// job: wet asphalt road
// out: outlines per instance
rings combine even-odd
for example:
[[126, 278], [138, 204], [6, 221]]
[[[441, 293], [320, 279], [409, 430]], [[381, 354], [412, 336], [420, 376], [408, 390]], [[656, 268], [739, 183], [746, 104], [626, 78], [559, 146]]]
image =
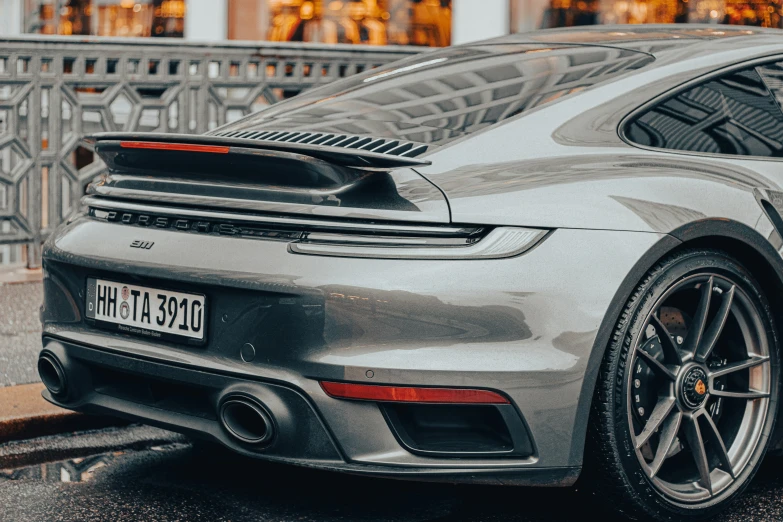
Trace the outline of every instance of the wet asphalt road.
[[[194, 448], [173, 435], [170, 440], [157, 440], [151, 448], [136, 443], [125, 449], [89, 457], [34, 465], [0, 472], [0, 522], [95, 521], [290, 521], [479, 522], [554, 522], [596, 520], [615, 522], [623, 519], [596, 510], [593, 501], [578, 488], [552, 489], [451, 485], [373, 479], [271, 464], [242, 458], [214, 449]], [[718, 522], [783, 521], [783, 458], [771, 456], [742, 500], [733, 506]], [[58, 439], [61, 446], [98, 447], [107, 436], [130, 441], [133, 436], [113, 430]]]

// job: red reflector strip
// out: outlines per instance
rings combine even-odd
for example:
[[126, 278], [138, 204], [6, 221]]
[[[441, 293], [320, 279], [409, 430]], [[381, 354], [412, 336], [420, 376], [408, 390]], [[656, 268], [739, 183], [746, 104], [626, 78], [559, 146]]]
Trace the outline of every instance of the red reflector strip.
[[330, 382], [321, 381], [321, 386], [327, 394], [334, 398], [390, 402], [427, 403], [485, 404], [508, 404], [509, 400], [498, 393], [486, 390], [475, 389], [403, 387]]
[[192, 152], [199, 152], [223, 154], [229, 153], [230, 148], [226, 146], [218, 146], [174, 143], [151, 142], [127, 141], [123, 141], [119, 143], [122, 148], [138, 149], [157, 150]]

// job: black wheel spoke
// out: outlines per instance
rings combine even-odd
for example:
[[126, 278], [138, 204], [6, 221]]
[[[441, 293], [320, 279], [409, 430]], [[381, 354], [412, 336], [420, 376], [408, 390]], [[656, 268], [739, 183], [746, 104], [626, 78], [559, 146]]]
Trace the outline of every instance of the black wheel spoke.
[[638, 347], [636, 351], [644, 360], [648, 365], [652, 371], [662, 377], [672, 381], [676, 378], [674, 372], [654, 357], [639, 347]]
[[650, 319], [650, 323], [655, 329], [658, 335], [665, 360], [669, 360], [673, 364], [682, 365], [683, 361], [681, 352], [675, 343], [671, 335], [666, 327], [654, 313]]
[[696, 360], [700, 362], [704, 362], [708, 359], [716, 345], [725, 325], [729, 315], [736, 287], [732, 284], [731, 288], [723, 293], [723, 297], [719, 308], [714, 319], [704, 334], [696, 350]]
[[636, 447], [637, 449], [641, 448], [664, 422], [675, 407], [676, 402], [674, 398], [667, 398], [669, 397], [660, 399], [654, 408], [642, 432], [636, 439]]
[[700, 293], [701, 293], [698, 305], [694, 313], [692, 323], [684, 344], [683, 348], [686, 353], [695, 354], [700, 343], [705, 330], [706, 322], [710, 307], [711, 298], [714, 281], [714, 277], [710, 276], [708, 281], [701, 284]]
[[704, 442], [698, 422], [697, 416], [689, 416], [686, 422], [685, 429], [686, 439], [690, 448], [700, 477], [699, 481], [702, 487], [706, 488], [712, 495], [712, 486], [709, 463]]
[[725, 471], [735, 478], [735, 476], [731, 462], [722, 437], [710, 414], [705, 410], [701, 410], [701, 415], [706, 421], [708, 428], [705, 434], [711, 442], [712, 446], [718, 457]]
[[676, 440], [680, 428], [683, 415], [681, 412], [677, 411], [668, 416], [660, 432], [659, 443], [653, 461], [649, 464], [650, 474], [650, 478], [655, 477], [668, 456]]

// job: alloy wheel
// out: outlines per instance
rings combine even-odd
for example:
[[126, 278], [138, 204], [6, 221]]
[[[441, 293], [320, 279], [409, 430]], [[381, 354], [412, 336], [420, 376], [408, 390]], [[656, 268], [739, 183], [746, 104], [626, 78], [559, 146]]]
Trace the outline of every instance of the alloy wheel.
[[652, 308], [629, 355], [629, 370], [626, 374], [628, 423], [634, 451], [648, 480], [659, 493], [678, 503], [699, 503], [716, 497], [731, 486], [748, 466], [762, 436], [769, 405], [772, 382], [768, 337], [759, 313], [752, 301], [730, 277], [713, 273], [702, 273], [684, 278], [667, 290]]

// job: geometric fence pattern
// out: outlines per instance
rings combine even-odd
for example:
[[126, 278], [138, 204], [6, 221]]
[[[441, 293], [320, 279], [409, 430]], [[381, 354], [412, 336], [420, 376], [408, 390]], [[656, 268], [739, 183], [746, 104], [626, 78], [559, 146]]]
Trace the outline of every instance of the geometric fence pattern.
[[414, 48], [262, 43], [257, 45], [245, 43], [197, 44], [177, 40], [99, 39], [76, 40], [66, 37], [0, 38], [0, 264], [24, 260], [33, 268], [40, 262], [40, 244], [77, 205], [87, 183], [105, 167], [81, 141], [82, 136], [101, 131], [141, 131], [202, 133], [315, 86], [320, 85], [420, 52]]

